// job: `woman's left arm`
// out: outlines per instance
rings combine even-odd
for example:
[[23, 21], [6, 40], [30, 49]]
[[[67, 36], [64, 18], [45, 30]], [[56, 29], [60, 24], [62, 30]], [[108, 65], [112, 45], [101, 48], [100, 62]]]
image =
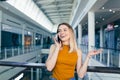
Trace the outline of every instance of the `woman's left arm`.
[[90, 60], [91, 56], [98, 54], [102, 52], [102, 49], [98, 49], [100, 50], [96, 50], [90, 51], [86, 57], [86, 58], [83, 65], [82, 64], [82, 51], [80, 50], [78, 50], [78, 55], [77, 68], [77, 72], [79, 77], [82, 78], [83, 78], [86, 73], [89, 60]]

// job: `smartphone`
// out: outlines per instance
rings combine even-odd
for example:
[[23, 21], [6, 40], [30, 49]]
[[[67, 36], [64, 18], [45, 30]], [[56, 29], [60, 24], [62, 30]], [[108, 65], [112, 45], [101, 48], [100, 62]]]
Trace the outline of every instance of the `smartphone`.
[[55, 36], [56, 42], [57, 40], [60, 44], [60, 37], [59, 39], [58, 35]]

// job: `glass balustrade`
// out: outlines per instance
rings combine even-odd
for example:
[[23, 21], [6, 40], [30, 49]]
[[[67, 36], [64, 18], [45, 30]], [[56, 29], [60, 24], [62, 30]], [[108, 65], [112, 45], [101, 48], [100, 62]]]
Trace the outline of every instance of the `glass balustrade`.
[[[25, 63], [23, 62], [22, 64], [18, 62], [16, 63], [18, 64], [14, 63], [10, 63], [6, 64], [5, 62], [0, 63], [0, 77], [2, 76], [3, 79], [1, 80], [8, 80], [9, 77], [9, 79], [10, 80], [50, 80], [51, 72], [48, 72], [45, 67], [45, 66], [42, 67], [39, 65], [42, 61], [42, 63], [46, 63], [45, 62], [48, 56], [48, 52], [45, 48], [45, 51], [43, 51], [41, 50], [42, 51], [40, 55], [38, 57], [42, 60], [38, 61], [40, 63], [35, 63], [29, 64], [25, 62]], [[120, 63], [120, 57], [119, 53], [120, 54], [119, 50], [109, 49], [103, 49], [103, 50], [102, 54], [98, 54], [98, 55], [92, 57], [92, 59], [104, 65], [104, 68], [103, 66], [99, 66], [99, 65], [96, 67], [101, 67], [99, 68], [95, 68], [96, 66], [94, 65], [93, 65], [89, 67], [88, 68], [88, 72], [84, 78], [82, 79], [81, 80], [111, 80], [109, 79], [114, 80], [112, 79], [116, 80], [120, 79], [120, 75], [119, 77], [120, 71], [119, 67]], [[24, 47], [19, 48], [15, 48], [9, 49], [10, 48], [2, 49], [1, 48], [1, 53], [0, 58], [3, 59], [10, 57], [11, 57], [27, 53], [27, 52], [32, 51], [40, 50], [40, 45], [35, 47], [33, 46], [28, 48], [29, 47], [23, 48]], [[83, 53], [84, 54], [86, 55], [88, 52], [88, 46], [82, 45], [80, 46]], [[21, 79], [15, 79], [19, 76], [23, 76], [22, 77]], [[77, 76], [76, 74], [76, 79], [76, 80], [80, 80]], [[98, 49], [93, 47], [92, 47], [94, 49]], [[15, 74], [11, 74], [11, 72], [13, 73]], [[7, 75], [8, 77], [6, 77]], [[30, 50], [27, 50], [28, 49]], [[24, 50], [24, 53], [23, 52]], [[43, 52], [45, 53], [42, 53]], [[8, 79], [5, 79], [6, 78]]]
[[41, 49], [41, 46], [23, 46], [21, 47], [7, 47], [1, 48], [0, 57], [0, 59], [5, 59], [16, 56], [28, 53], [36, 51]]
[[[18, 62], [14, 62], [4, 61], [0, 61], [0, 76], [1, 80], [50, 80], [52, 73], [48, 71], [47, 70], [44, 63], [34, 63]], [[120, 68], [110, 67], [101, 67], [89, 66], [86, 74], [84, 77], [85, 78], [80, 79], [82, 78], [78, 78], [77, 74], [75, 72], [75, 76], [76, 80], [119, 80], [120, 78]]]
[[82, 79], [80, 80], [120, 80], [120, 74], [110, 73], [106, 73], [92, 72], [87, 72], [87, 75]]
[[[97, 61], [105, 66], [112, 67], [120, 67], [120, 50], [107, 48], [101, 48], [102, 50], [103, 49], [102, 53], [94, 56], [91, 58]], [[86, 54], [88, 53], [88, 46], [86, 45], [80, 45], [81, 51], [82, 49], [83, 54]], [[99, 49], [101, 49], [100, 48], [92, 47], [90, 48], [94, 50], [95, 50]], [[85, 56], [86, 56], [87, 55], [85, 55]]]

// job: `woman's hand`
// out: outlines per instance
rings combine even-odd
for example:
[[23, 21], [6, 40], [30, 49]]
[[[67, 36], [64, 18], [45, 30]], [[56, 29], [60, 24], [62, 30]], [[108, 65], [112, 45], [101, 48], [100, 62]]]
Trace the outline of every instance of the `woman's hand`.
[[60, 50], [61, 46], [61, 42], [62, 41], [58, 42], [55, 37], [53, 39], [55, 43], [57, 49], [58, 47]]
[[101, 53], [103, 50], [104, 49], [97, 49], [99, 50], [94, 50], [89, 52], [88, 55], [88, 57], [90, 57], [97, 54]]

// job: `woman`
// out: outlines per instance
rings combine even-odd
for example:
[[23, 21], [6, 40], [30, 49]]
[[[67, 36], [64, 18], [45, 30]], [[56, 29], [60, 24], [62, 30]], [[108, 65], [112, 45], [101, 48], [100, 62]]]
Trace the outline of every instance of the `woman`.
[[53, 72], [52, 79], [50, 80], [75, 80], [74, 75], [75, 68], [76, 68], [78, 76], [81, 78], [83, 78], [86, 72], [88, 63], [91, 56], [94, 55], [98, 54], [102, 51], [101, 50], [91, 51], [89, 52], [83, 65], [81, 65], [82, 63], [82, 54], [81, 50], [77, 47], [76, 41], [74, 36], [74, 32], [72, 28], [69, 24], [65, 23], [62, 23], [58, 25], [57, 34], [59, 41], [55, 38], [54, 39], [55, 44], [51, 45], [50, 49], [50, 53], [46, 62], [46, 66], [48, 71], [52, 71]]

